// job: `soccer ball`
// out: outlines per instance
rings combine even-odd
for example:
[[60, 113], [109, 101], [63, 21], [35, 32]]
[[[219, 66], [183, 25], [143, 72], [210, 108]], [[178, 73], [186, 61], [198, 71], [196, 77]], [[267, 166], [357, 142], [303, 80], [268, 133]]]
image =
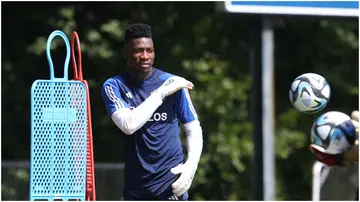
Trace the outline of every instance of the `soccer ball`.
[[355, 128], [349, 116], [341, 112], [333, 111], [325, 113], [318, 118], [313, 124], [311, 130], [311, 143], [323, 148], [325, 153], [334, 154], [342, 153], [347, 150], [354, 145], [356, 137]]
[[299, 111], [304, 113], [309, 114], [315, 113], [321, 111], [327, 104], [330, 98], [331, 91], [330, 87], [325, 78], [318, 74], [312, 73], [306, 73], [297, 77], [292, 83], [290, 88], [289, 93], [290, 100], [293, 106]]

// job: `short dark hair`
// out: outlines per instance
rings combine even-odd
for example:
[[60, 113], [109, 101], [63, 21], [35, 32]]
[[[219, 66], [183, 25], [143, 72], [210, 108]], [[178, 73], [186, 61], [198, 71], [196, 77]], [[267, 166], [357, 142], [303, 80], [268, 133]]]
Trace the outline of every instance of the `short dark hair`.
[[150, 26], [147, 24], [138, 23], [134, 23], [129, 25], [125, 28], [125, 37], [124, 41], [127, 42], [134, 39], [141, 38], [152, 38], [151, 26]]

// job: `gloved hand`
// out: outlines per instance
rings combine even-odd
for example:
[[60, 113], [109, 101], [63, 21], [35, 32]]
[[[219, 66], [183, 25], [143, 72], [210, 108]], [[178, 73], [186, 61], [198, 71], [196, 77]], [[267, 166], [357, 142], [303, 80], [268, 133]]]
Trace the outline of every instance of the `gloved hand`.
[[192, 182], [197, 168], [197, 164], [193, 163], [186, 162], [185, 164], [180, 164], [177, 166], [171, 169], [171, 172], [176, 175], [180, 174], [180, 176], [172, 185], [174, 195], [175, 195], [178, 197], [182, 196], [190, 187]]
[[163, 99], [168, 96], [183, 88], [193, 89], [193, 84], [189, 81], [181, 77], [177, 76], [172, 76], [166, 80], [155, 92], [159, 92], [161, 95], [162, 99]]
[[315, 156], [317, 160], [329, 166], [334, 166], [338, 165], [339, 166], [343, 166], [344, 164], [344, 158], [343, 153], [337, 154], [329, 154], [324, 152], [324, 148], [314, 144], [311, 144], [309, 148], [310, 150]]

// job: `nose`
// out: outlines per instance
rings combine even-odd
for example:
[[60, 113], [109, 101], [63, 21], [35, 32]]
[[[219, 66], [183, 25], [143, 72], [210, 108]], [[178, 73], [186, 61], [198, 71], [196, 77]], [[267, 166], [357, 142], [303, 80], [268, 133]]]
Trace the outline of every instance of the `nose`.
[[148, 55], [147, 51], [146, 51], [142, 52], [140, 59], [141, 58], [143, 60], [149, 60], [149, 53]]

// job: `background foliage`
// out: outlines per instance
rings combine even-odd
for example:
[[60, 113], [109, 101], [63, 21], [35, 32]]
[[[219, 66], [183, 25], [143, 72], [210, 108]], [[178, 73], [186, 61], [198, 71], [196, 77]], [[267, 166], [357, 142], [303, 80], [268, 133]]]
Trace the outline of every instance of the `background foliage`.
[[[191, 91], [191, 96], [200, 118], [204, 133], [204, 149], [199, 168], [191, 192], [192, 199], [205, 200], [252, 200], [253, 154], [251, 108], [253, 102], [251, 98], [252, 82], [249, 56], [251, 27], [259, 20], [259, 16], [216, 12], [214, 2], [175, 2], [133, 3], [129, 2], [87, 3], [56, 2], [46, 3], [3, 3], [2, 5], [2, 150], [2, 160], [28, 160], [30, 144], [30, 88], [33, 81], [40, 78], [49, 78], [49, 71], [45, 51], [46, 39], [53, 30], [60, 29], [70, 37], [72, 32], [77, 30], [81, 41], [85, 79], [90, 83], [95, 155], [96, 162], [123, 162], [122, 138], [118, 130], [108, 117], [100, 94], [102, 83], [108, 78], [124, 70], [124, 61], [121, 53], [124, 28], [128, 23], [137, 22], [147, 23], [152, 25], [156, 51], [155, 66], [163, 70], [186, 77], [195, 84], [195, 89]], [[311, 196], [311, 167], [314, 161], [307, 149], [309, 141], [309, 130], [314, 119], [321, 114], [309, 115], [299, 114], [288, 101], [288, 92], [289, 86], [295, 77], [306, 72], [316, 72], [324, 76], [330, 84], [332, 89], [331, 101], [324, 111], [337, 110], [348, 114], [354, 109], [358, 109], [358, 18], [340, 18], [293, 16], [278, 16], [273, 19], [276, 23], [275, 34], [275, 52], [276, 134], [275, 138], [276, 150], [277, 200], [308, 200]], [[55, 76], [63, 77], [64, 45], [61, 40], [54, 40], [52, 52], [55, 66]], [[20, 178], [26, 178], [21, 171]]]

